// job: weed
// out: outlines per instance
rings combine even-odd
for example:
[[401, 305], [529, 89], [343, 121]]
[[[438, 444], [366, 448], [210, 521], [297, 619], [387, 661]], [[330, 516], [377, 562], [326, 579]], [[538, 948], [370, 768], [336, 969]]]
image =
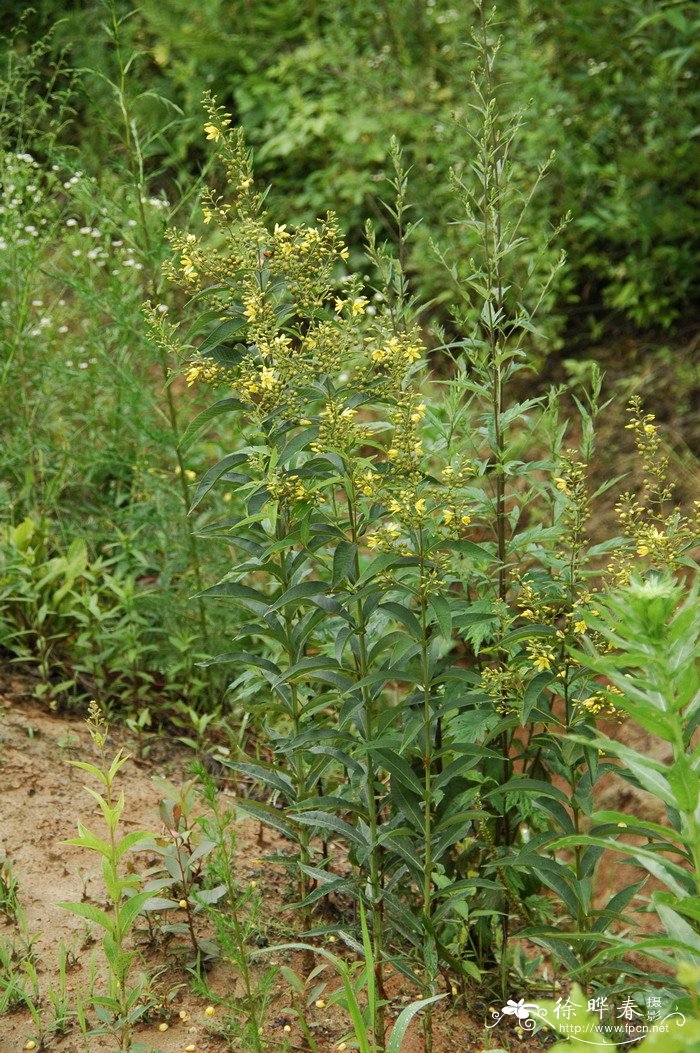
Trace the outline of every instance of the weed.
[[95, 853], [101, 858], [105, 890], [110, 907], [108, 912], [90, 903], [62, 903], [64, 908], [104, 930], [102, 948], [108, 972], [108, 985], [104, 995], [95, 996], [92, 1001], [99, 1023], [95, 1033], [110, 1033], [119, 1041], [121, 1050], [137, 1050], [132, 1040], [134, 1027], [148, 1009], [142, 998], [150, 986], [146, 974], [133, 975], [137, 952], [128, 949], [126, 942], [136, 920], [150, 897], [150, 893], [141, 889], [142, 882], [137, 874], [123, 873], [123, 861], [126, 854], [152, 843], [152, 835], [137, 830], [120, 837], [120, 820], [126, 804], [123, 790], [117, 798], [115, 791], [115, 779], [129, 757], [120, 749], [110, 762], [107, 755], [108, 728], [98, 704], [92, 702], [87, 726], [100, 759], [97, 765], [84, 761], [71, 761], [73, 765], [95, 778], [105, 788], [103, 793], [89, 788], [88, 792], [94, 797], [107, 827], [107, 841], [98, 837], [82, 824], [78, 824], [79, 836], [67, 842]]

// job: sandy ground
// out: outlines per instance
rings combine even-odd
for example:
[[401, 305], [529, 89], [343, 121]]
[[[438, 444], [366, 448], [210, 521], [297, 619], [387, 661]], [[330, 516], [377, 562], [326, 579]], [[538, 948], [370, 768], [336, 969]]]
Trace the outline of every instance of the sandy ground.
[[[87, 992], [91, 959], [99, 965], [99, 945], [86, 938], [89, 926], [57, 905], [62, 901], [105, 902], [100, 878], [89, 852], [61, 843], [75, 835], [78, 819], [102, 833], [101, 822], [84, 787], [88, 777], [68, 764], [72, 758], [90, 759], [92, 744], [80, 718], [54, 715], [27, 697], [19, 681], [0, 694], [0, 845], [13, 864], [29, 933], [34, 937], [44, 1009], [49, 986], [56, 983], [56, 963], [61, 944], [71, 951], [71, 966], [66, 977], [70, 995]], [[178, 1053], [193, 1045], [197, 1053], [218, 1053], [237, 1048], [212, 1032], [225, 1013], [220, 1008], [212, 1022], [203, 1014], [207, 1002], [189, 988], [183, 957], [167, 943], [156, 952], [144, 951], [148, 967], [163, 970], [156, 983], [167, 1008], [154, 1014], [136, 1036], [150, 1053]], [[495, 1048], [538, 1053], [543, 1048], [535, 1038], [518, 1039], [510, 1019], [494, 1033], [484, 1028], [490, 1007], [474, 995], [462, 1000], [448, 999], [437, 1015], [434, 1053], [476, 1053]], [[237, 829], [239, 881], [257, 880], [264, 895], [264, 924], [273, 943], [293, 938], [294, 915], [285, 905], [290, 898], [284, 868], [259, 859], [285, 847], [267, 837], [261, 846], [259, 824], [243, 820]], [[127, 799], [126, 828], [159, 831], [158, 807], [160, 796], [152, 777], [159, 774], [176, 783], [184, 777], [192, 754], [170, 740], [156, 741], [147, 761], [132, 756], [123, 770], [122, 784]], [[264, 1035], [271, 1053], [301, 1053], [309, 1048], [289, 1009], [289, 989], [281, 978], [276, 985]], [[341, 1011], [312, 1007], [307, 1015], [320, 1053], [335, 1052], [345, 1033]], [[0, 1053], [20, 1052], [36, 1033], [28, 1012], [15, 1010], [0, 1018]], [[113, 1040], [91, 1037], [87, 1050], [77, 1030], [64, 1038], [51, 1037], [46, 1047], [59, 1053], [106, 1053], [115, 1049]], [[220, 994], [236, 989], [236, 976], [220, 963], [210, 972], [211, 987]], [[420, 1023], [414, 1023], [402, 1053], [419, 1053], [423, 1050]], [[391, 1016], [416, 995], [396, 987]], [[276, 959], [303, 973], [304, 961], [289, 955]], [[114, 730], [114, 747], [133, 745], [121, 728]], [[10, 938], [13, 927], [0, 919], [0, 936]], [[189, 1015], [185, 1023], [178, 1018], [181, 1009]], [[158, 1025], [167, 1022], [168, 1030], [160, 1033]], [[337, 983], [330, 978], [329, 991]]]

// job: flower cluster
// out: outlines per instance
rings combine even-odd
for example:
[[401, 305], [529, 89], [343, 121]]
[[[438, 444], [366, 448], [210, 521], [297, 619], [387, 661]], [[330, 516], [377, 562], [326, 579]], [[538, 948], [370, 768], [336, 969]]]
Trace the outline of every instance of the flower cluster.
[[555, 652], [552, 645], [538, 639], [534, 640], [529, 640], [526, 645], [526, 652], [529, 660], [538, 673], [551, 670], [556, 660]]
[[374, 335], [367, 338], [368, 366], [369, 377], [383, 375], [400, 385], [404, 382], [411, 369], [425, 355], [425, 348], [416, 328], [388, 336], [381, 330]]
[[355, 451], [363, 433], [361, 428], [356, 423], [357, 410], [347, 406], [343, 399], [329, 399], [319, 414], [318, 436], [309, 448], [316, 453], [332, 452], [347, 456]]
[[616, 695], [621, 696], [622, 692], [615, 685], [611, 685], [605, 690], [601, 690], [597, 692], [585, 699], [580, 701], [581, 707], [587, 711], [591, 715], [596, 717], [601, 716], [607, 719], [616, 719], [621, 722], [622, 717], [622, 713], [615, 705], [610, 696]]
[[271, 473], [267, 479], [267, 488], [270, 495], [273, 499], [286, 502], [291, 504], [308, 499], [310, 492], [296, 473], [291, 473], [284, 475], [277, 473]]
[[498, 712], [503, 715], [519, 711], [524, 689], [524, 684], [520, 670], [514, 665], [500, 665], [485, 668], [482, 672], [481, 681], [483, 689], [494, 702]]
[[643, 464], [645, 476], [642, 494], [638, 496], [629, 492], [622, 494], [616, 509], [622, 532], [631, 543], [627, 548], [615, 554], [608, 567], [608, 576], [614, 586], [626, 586], [639, 568], [639, 559], [645, 559], [651, 568], [676, 567], [683, 553], [696, 542], [700, 528], [700, 502], [695, 502], [692, 516], [684, 516], [678, 507], [671, 505], [674, 495], [673, 488], [668, 479], [668, 457], [662, 453], [662, 441], [652, 414], [643, 414], [640, 397], [636, 396], [630, 402], [631, 419], [626, 427], [634, 433], [637, 448]]
[[463, 534], [472, 521], [472, 516], [465, 492], [465, 487], [474, 474], [473, 466], [467, 462], [463, 462], [455, 467], [451, 465], [446, 465], [442, 472], [442, 479], [444, 486], [444, 493], [441, 498], [443, 524], [449, 533], [458, 536]]
[[424, 454], [421, 436], [421, 426], [426, 410], [425, 404], [419, 399], [415, 391], [409, 390], [400, 393], [397, 398], [396, 406], [391, 414], [390, 421], [393, 431], [391, 444], [387, 451], [387, 457], [392, 466], [393, 476], [417, 480], [420, 478], [420, 464]]

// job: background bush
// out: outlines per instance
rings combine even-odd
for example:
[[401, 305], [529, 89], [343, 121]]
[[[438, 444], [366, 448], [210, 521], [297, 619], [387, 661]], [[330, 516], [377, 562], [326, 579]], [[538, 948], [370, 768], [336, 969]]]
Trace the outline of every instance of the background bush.
[[[309, 222], [332, 204], [342, 217], [357, 258], [365, 215], [376, 214], [389, 164], [388, 139], [397, 134], [412, 165], [412, 197], [423, 224], [408, 261], [422, 299], [438, 298], [433, 310], [441, 317], [450, 292], [430, 242], [458, 248], [466, 268], [471, 247], [449, 196], [448, 170], [467, 171], [471, 152], [463, 124], [470, 119], [469, 82], [474, 62], [469, 42], [472, 8], [442, 0], [325, 3], [282, 0], [265, 4], [205, 0], [194, 9], [182, 0], [144, 0], [123, 28], [130, 44], [143, 51], [137, 75], [142, 85], [180, 107], [184, 119], [160, 146], [168, 182], [202, 162], [199, 107], [203, 89], [211, 87], [245, 129], [260, 179], [273, 185], [270, 208], [289, 222]], [[698, 67], [700, 18], [695, 5], [674, 0], [582, 0], [574, 4], [543, 5], [523, 0], [505, 0], [499, 7], [503, 44], [499, 75], [507, 107], [525, 111], [526, 126], [519, 151], [526, 184], [540, 161], [556, 150], [555, 173], [546, 195], [537, 201], [528, 222], [541, 236], [570, 210], [573, 218], [564, 237], [569, 263], [553, 297], [551, 330], [580, 336], [608, 321], [629, 328], [688, 327], [698, 289]], [[105, 155], [107, 130], [94, 127], [110, 90], [99, 78], [114, 71], [114, 54], [100, 26], [109, 9], [94, 3], [54, 3], [42, 3], [26, 22], [29, 40], [55, 27], [51, 46], [78, 68], [93, 67], [77, 105], [82, 119], [71, 129], [77, 145], [98, 165]], [[151, 94], [142, 100], [143, 115], [162, 120], [162, 104]], [[116, 0], [117, 14], [129, 11], [129, 4]]]

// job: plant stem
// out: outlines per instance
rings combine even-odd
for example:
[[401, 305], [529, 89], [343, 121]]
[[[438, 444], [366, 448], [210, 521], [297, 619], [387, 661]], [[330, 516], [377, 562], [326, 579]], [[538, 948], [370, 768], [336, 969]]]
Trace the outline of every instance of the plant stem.
[[[431, 690], [428, 645], [428, 624], [424, 536], [423, 529], [418, 527], [420, 623], [421, 629], [421, 673], [423, 697], [423, 749], [424, 795], [424, 851], [423, 874], [423, 915], [426, 940], [432, 942], [432, 923], [433, 893], [432, 824], [433, 801], [432, 784], [433, 749]], [[432, 1034], [433, 1015], [431, 1006], [426, 1009], [423, 1018], [425, 1053], [431, 1053], [433, 1047]], [[434, 993], [435, 975], [428, 975], [428, 996]], [[437, 953], [433, 946], [433, 956]]]
[[[375, 1043], [380, 1053], [385, 1049], [385, 1029], [383, 968], [384, 964], [382, 888], [380, 861], [380, 850], [378, 844], [378, 808], [376, 796], [376, 773], [370, 751], [365, 751], [365, 787], [371, 843], [369, 880], [371, 893], [372, 937], [375, 976], [377, 994], [373, 1032]], [[358, 650], [357, 669], [360, 680], [364, 681], [369, 669], [366, 636], [366, 623], [362, 598], [356, 601]], [[347, 484], [346, 491], [351, 538], [356, 547], [355, 562], [355, 581], [359, 576], [360, 570], [357, 549], [359, 537], [356, 511], [354, 503], [354, 488], [351, 474], [346, 474]], [[368, 690], [365, 685], [361, 690], [363, 702], [362, 717], [363, 726], [362, 731], [366, 745], [373, 741], [373, 704]]]

